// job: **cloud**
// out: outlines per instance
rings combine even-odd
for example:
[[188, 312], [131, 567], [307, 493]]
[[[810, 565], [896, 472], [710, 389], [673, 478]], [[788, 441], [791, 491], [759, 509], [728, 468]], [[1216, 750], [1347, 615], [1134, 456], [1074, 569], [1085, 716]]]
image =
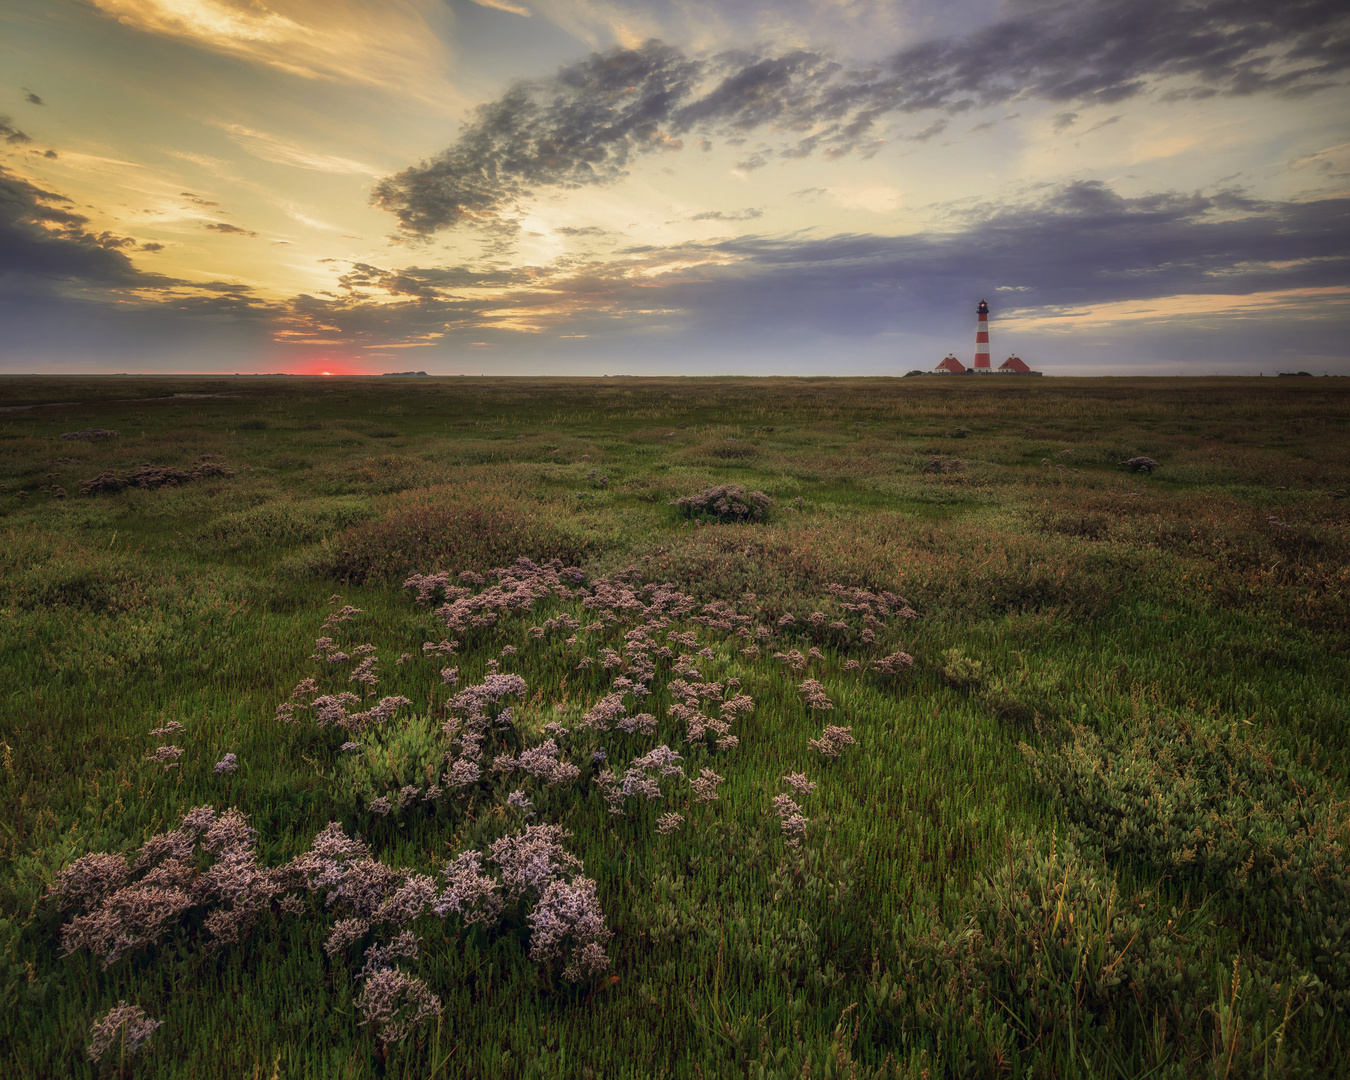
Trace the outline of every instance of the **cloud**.
[[373, 176], [380, 175], [380, 171], [366, 164], [342, 157], [315, 152], [275, 136], [235, 124], [220, 125], [235, 143], [252, 155], [269, 162], [324, 172]]
[[105, 15], [137, 31], [183, 42], [198, 48], [300, 77], [376, 87], [434, 100], [451, 92], [443, 80], [446, 55], [415, 0], [395, 0], [374, 4], [361, 0], [88, 0]]
[[0, 114], [0, 139], [11, 145], [17, 145], [29, 143], [32, 141], [30, 136], [13, 126], [11, 118]]
[[[913, 114], [936, 111], [952, 114], [1022, 98], [1087, 105], [1116, 103], [1146, 93], [1186, 96], [1308, 93], [1337, 82], [1350, 67], [1350, 16], [1322, 0], [1270, 4], [1262, 0], [1109, 0], [1093, 4], [1037, 6], [970, 34], [912, 45], [869, 67], [852, 66], [821, 52], [799, 49], [770, 56], [750, 49], [696, 57], [659, 41], [597, 53], [546, 78], [519, 81], [496, 100], [483, 105], [455, 143], [438, 156], [380, 181], [373, 202], [395, 214], [404, 232], [426, 237], [441, 229], [510, 219], [534, 190], [614, 183], [639, 156], [678, 147], [682, 135], [722, 136], [732, 143], [754, 131], [769, 132], [778, 144], [749, 154], [737, 167], [743, 172], [762, 167], [775, 155], [785, 158], [875, 153], [896, 123]], [[939, 116], [908, 138], [924, 140], [941, 133], [948, 120]], [[1065, 130], [1077, 115], [1069, 110], [1056, 116], [1056, 130]]]
[[42, 106], [46, 104], [41, 97], [32, 91], [28, 91], [24, 88], [26, 92], [25, 99], [27, 102], [35, 105]]
[[528, 18], [532, 15], [531, 11], [527, 8], [507, 2], [507, 0], [471, 0], [478, 6]]
[[[952, 230], [906, 235], [758, 236], [627, 247], [604, 258], [569, 256], [545, 265], [502, 271], [470, 267], [389, 269], [356, 262], [338, 278], [342, 295], [302, 297], [288, 306], [287, 340], [326, 340], [336, 333], [356, 344], [420, 344], [495, 333], [520, 345], [565, 334], [615, 342], [683, 340], [687, 349], [780, 346], [793, 350], [809, 342], [943, 331], [982, 295], [1006, 297], [995, 318], [1037, 327], [1087, 311], [1108, 312], [1118, 324], [1162, 310], [1219, 311], [1224, 295], [1233, 311], [1265, 310], [1271, 319], [1308, 322], [1314, 336], [1344, 317], [1345, 303], [1317, 311], [1306, 298], [1320, 289], [1350, 295], [1350, 198], [1303, 203], [1256, 200], [1234, 191], [1206, 195], [1169, 192], [1127, 199], [1103, 184], [1086, 182], [1046, 190], [1036, 199], [969, 210]], [[1255, 305], [1250, 296], [1274, 297]]]
[[729, 212], [717, 211], [708, 211], [695, 214], [688, 218], [689, 221], [744, 221], [760, 218], [763, 214], [763, 210], [759, 208], [748, 208], [738, 211]]
[[1122, 115], [1118, 114], [1098, 122], [1086, 130], [1083, 134], [1090, 134], [1109, 126], [1117, 123], [1122, 119]]
[[198, 207], [209, 208], [219, 207], [220, 202], [208, 200], [203, 197], [191, 192], [180, 192], [181, 196]]
[[1060, 134], [1072, 126], [1079, 117], [1078, 112], [1065, 111], [1055, 115], [1052, 120], [1052, 131], [1056, 134]]
[[230, 223], [220, 222], [207, 222], [202, 224], [204, 228], [222, 233], [222, 234], [241, 235], [252, 237], [259, 235], [255, 232]]
[[106, 232], [97, 235], [87, 230], [88, 219], [68, 208], [73, 205], [70, 199], [37, 186], [0, 165], [0, 280], [31, 278], [67, 281], [114, 287], [150, 284], [152, 277], [139, 272], [120, 249], [135, 242]]

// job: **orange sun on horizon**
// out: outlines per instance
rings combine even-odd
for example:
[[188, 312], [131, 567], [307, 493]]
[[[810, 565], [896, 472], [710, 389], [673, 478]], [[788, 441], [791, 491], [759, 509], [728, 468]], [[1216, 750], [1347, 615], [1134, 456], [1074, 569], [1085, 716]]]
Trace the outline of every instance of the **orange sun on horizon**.
[[369, 373], [360, 368], [355, 364], [340, 358], [330, 356], [315, 359], [294, 368], [296, 374], [312, 376], [333, 377], [362, 376]]

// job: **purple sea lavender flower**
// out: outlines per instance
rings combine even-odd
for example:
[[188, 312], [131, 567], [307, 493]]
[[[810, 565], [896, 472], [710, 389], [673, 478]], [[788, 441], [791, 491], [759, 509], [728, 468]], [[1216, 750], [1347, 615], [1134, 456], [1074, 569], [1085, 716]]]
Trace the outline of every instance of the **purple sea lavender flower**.
[[829, 710], [835, 707], [827, 696], [823, 686], [820, 682], [814, 679], [808, 679], [799, 685], [798, 689], [803, 695], [809, 708], [821, 710]]
[[331, 613], [322, 625], [325, 629], [342, 622], [351, 621], [355, 615], [362, 613], [362, 609], [357, 608], [347, 605], [336, 611]]
[[608, 730], [614, 722], [627, 711], [620, 693], [612, 693], [602, 698], [587, 711], [576, 724], [577, 730], [592, 729], [600, 731]]
[[146, 761], [154, 763], [162, 764], [167, 771], [178, 766], [179, 760], [184, 752], [182, 748], [172, 745], [159, 746], [156, 750], [147, 753]]
[[717, 789], [719, 784], [725, 779], [708, 768], [701, 768], [699, 777], [690, 781], [691, 786], [694, 790], [696, 802], [704, 802], [718, 800], [720, 796]]
[[58, 898], [58, 908], [63, 911], [76, 906], [95, 907], [109, 895], [124, 885], [132, 870], [123, 856], [109, 853], [90, 853], [78, 859], [59, 873], [49, 890], [48, 896]]
[[820, 739], [809, 740], [809, 745], [825, 757], [838, 757], [843, 749], [850, 745], [856, 745], [857, 741], [851, 734], [851, 727], [842, 727], [829, 725], [825, 729]]
[[782, 777], [783, 782], [790, 786], [800, 795], [809, 794], [816, 789], [817, 783], [809, 780], [803, 773], [790, 773]]
[[495, 922], [503, 907], [499, 883], [492, 877], [482, 872], [481, 864], [483, 856], [478, 851], [470, 851], [462, 854], [441, 872], [445, 882], [445, 888], [439, 899], [431, 907], [437, 915], [443, 918], [452, 913], [462, 916], [466, 924], [482, 923], [486, 925]]
[[105, 970], [127, 952], [159, 940], [177, 925], [180, 916], [193, 905], [193, 898], [185, 889], [139, 883], [121, 888], [109, 895], [98, 908], [86, 915], [75, 917], [62, 928], [62, 953], [69, 955], [85, 947], [100, 957]]
[[363, 660], [349, 677], [349, 682], [357, 682], [372, 691], [378, 682], [378, 677], [375, 672], [378, 662], [378, 658], [372, 656]]
[[619, 719], [615, 726], [620, 730], [630, 734], [652, 735], [657, 727], [657, 721], [655, 716], [649, 713], [640, 713], [633, 716]]
[[478, 762], [465, 757], [461, 757], [455, 761], [451, 767], [443, 776], [441, 782], [447, 788], [461, 787], [478, 782], [481, 777], [481, 768]]
[[810, 821], [802, 815], [800, 807], [785, 793], [773, 799], [773, 807], [780, 820], [786, 845], [790, 847], [798, 846]]
[[579, 965], [574, 950], [573, 962], [564, 972], [564, 978], [577, 982], [584, 974], [608, 967], [608, 958], [603, 958], [603, 945], [613, 935], [605, 926], [605, 921], [596, 896], [596, 881], [578, 875], [569, 882], [554, 880], [545, 887], [526, 920], [532, 929], [530, 958], [539, 962], [561, 954], [564, 939], [570, 936], [577, 946], [595, 945], [600, 951], [598, 955], [592, 950]]
[[364, 966], [355, 978], [357, 982], [371, 974], [393, 968], [397, 959], [416, 960], [420, 954], [420, 940], [412, 931], [405, 929], [386, 945], [373, 945], [366, 950]]
[[534, 813], [532, 801], [528, 797], [522, 789], [509, 793], [507, 800], [508, 804], [523, 812], [526, 817], [533, 817]]
[[119, 1046], [119, 1053], [130, 1055], [139, 1051], [163, 1022], [148, 1017], [139, 1006], [129, 1005], [121, 999], [117, 1006], [94, 1022], [90, 1032], [91, 1041], [87, 1048], [88, 1059], [92, 1062], [100, 1061], [113, 1046]]
[[563, 842], [570, 834], [562, 825], [527, 825], [523, 832], [502, 837], [490, 846], [490, 859], [500, 867], [502, 886], [508, 899], [517, 899], [527, 891], [541, 893], [549, 884], [566, 874], [580, 872], [583, 863], [564, 849]]
[[682, 774], [682, 769], [678, 763], [682, 760], [682, 756], [665, 745], [654, 748], [646, 754], [632, 760], [629, 767], [646, 771], [658, 770], [661, 777]]
[[379, 902], [371, 917], [373, 923], [390, 923], [403, 928], [420, 916], [423, 911], [436, 903], [438, 896], [435, 879], [427, 875], [410, 873], [402, 883]]
[[886, 675], [897, 675], [909, 670], [914, 662], [912, 656], [902, 651], [899, 651], [876, 661], [872, 665], [873, 670]]
[[184, 730], [184, 725], [180, 722], [176, 720], [172, 720], [165, 725], [156, 729], [152, 729], [149, 733], [151, 736], [160, 737], [173, 734], [178, 732]]
[[419, 1024], [435, 1016], [440, 1012], [441, 1004], [424, 982], [397, 969], [390, 968], [376, 972], [366, 979], [355, 1003], [363, 1018], [360, 1023], [364, 1025], [376, 1025], [381, 1042], [389, 1044], [401, 1041]]
[[238, 766], [235, 753], [226, 753], [221, 760], [214, 765], [214, 771], [217, 775], [236, 772]]
[[683, 815], [674, 812], [658, 816], [656, 827], [656, 832], [660, 835], [669, 835], [680, 830], [684, 820]]

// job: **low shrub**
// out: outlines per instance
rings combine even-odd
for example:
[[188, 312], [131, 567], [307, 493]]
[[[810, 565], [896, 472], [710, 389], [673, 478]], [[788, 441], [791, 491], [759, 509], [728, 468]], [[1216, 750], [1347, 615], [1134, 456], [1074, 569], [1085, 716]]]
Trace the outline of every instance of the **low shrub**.
[[397, 502], [380, 519], [349, 526], [306, 560], [310, 574], [356, 584], [371, 582], [397, 583], [413, 572], [449, 567], [479, 571], [509, 565], [526, 553], [544, 559], [558, 558], [573, 564], [592, 554], [599, 542], [596, 537], [566, 521], [554, 508], [514, 498], [484, 485], [468, 484], [451, 489], [436, 488]]
[[959, 458], [949, 457], [941, 455], [930, 455], [921, 470], [928, 474], [945, 474], [956, 473], [964, 471], [964, 464]]
[[1109, 857], [1136, 861], [1176, 879], [1204, 885], [1225, 898], [1270, 977], [1289, 979], [1307, 971], [1320, 981], [1328, 998], [1338, 1009], [1350, 1005], [1350, 861], [1347, 857], [1349, 799], [1337, 798], [1324, 777], [1263, 747], [1250, 731], [1157, 717], [1101, 732], [1073, 725], [1060, 743], [1043, 749], [1021, 746], [1041, 787], [1062, 808], [1081, 839]]
[[356, 498], [322, 498], [310, 500], [274, 500], [255, 507], [217, 517], [199, 536], [199, 540], [225, 550], [240, 552], [255, 552], [293, 544], [315, 542], [337, 530], [349, 527], [370, 518], [374, 512], [367, 500]]
[[144, 464], [132, 470], [124, 477], [109, 471], [89, 480], [80, 481], [80, 495], [93, 495], [105, 492], [117, 492], [129, 487], [152, 489], [173, 486], [201, 479], [233, 476], [237, 472], [218, 460], [202, 460], [190, 470], [184, 470], [169, 466]]
[[687, 517], [708, 517], [727, 522], [762, 521], [774, 503], [770, 497], [759, 491], [746, 492], [742, 486], [731, 484], [725, 484], [706, 488], [700, 493], [684, 496], [670, 503]]
[[[1052, 838], [1047, 853], [1023, 836], [1010, 837], [1004, 859], [979, 875], [955, 917], [922, 925], [897, 921], [889, 953], [877, 957], [865, 995], [868, 1009], [886, 1044], [928, 1048], [946, 1059], [946, 1075], [1067, 1075], [1092, 1062], [1123, 1075], [1198, 1075], [1201, 1061], [1216, 1065], [1215, 1075], [1280, 1075], [1291, 1023], [1314, 993], [1307, 978], [1279, 984], [1249, 970], [1243, 957], [1209, 955], [1195, 944], [1200, 912], [1173, 907], [1158, 888], [1128, 889], [1102, 871], [1088, 852]], [[1226, 975], [1212, 977], [1218, 964]]]

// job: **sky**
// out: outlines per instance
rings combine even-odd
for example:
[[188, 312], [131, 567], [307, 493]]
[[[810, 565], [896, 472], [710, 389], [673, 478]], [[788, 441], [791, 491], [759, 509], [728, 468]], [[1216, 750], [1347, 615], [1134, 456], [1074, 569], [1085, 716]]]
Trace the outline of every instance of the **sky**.
[[1048, 375], [1350, 373], [1350, 15], [1333, 0], [82, 0], [0, 0], [0, 373], [36, 373], [631, 374], [883, 375], [933, 367], [949, 352], [973, 362], [976, 303], [988, 300], [993, 365], [1014, 354]]

